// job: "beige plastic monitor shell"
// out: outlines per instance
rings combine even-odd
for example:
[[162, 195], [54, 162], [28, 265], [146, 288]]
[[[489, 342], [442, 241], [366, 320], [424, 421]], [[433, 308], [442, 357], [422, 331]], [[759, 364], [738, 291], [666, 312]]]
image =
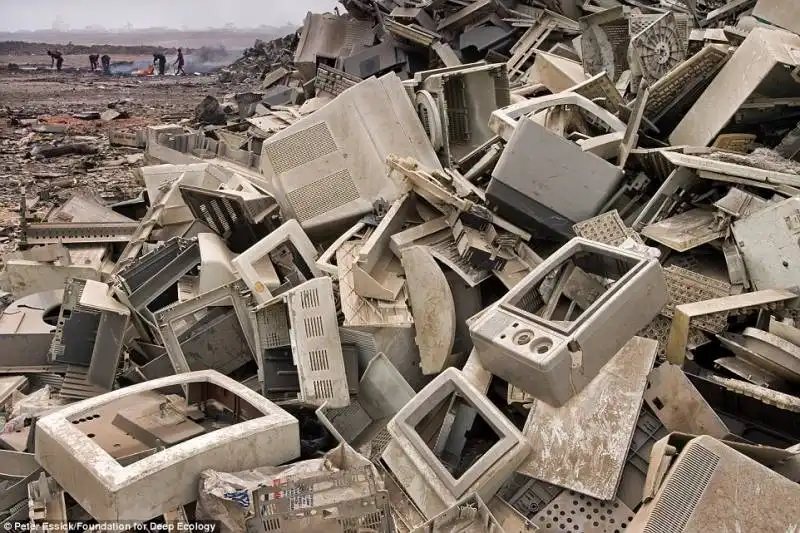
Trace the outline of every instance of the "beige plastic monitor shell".
[[166, 198], [166, 204], [162, 212], [160, 220], [163, 225], [189, 221], [194, 219], [190, 210], [183, 200], [175, 183], [198, 186], [215, 190], [228, 181], [230, 175], [218, 167], [208, 163], [196, 163], [192, 164], [173, 165], [169, 164], [144, 166], [138, 169], [146, 188], [150, 199], [156, 198], [162, 189], [169, 188]]
[[[495, 136], [488, 126], [488, 120], [494, 110], [511, 105], [508, 76], [505, 64], [481, 64], [465, 65], [459, 68], [448, 68], [415, 73], [415, 80], [419, 81], [418, 89], [431, 95], [436, 103], [440, 121], [442, 138], [443, 160], [446, 165], [461, 158]], [[465, 135], [465, 139], [458, 140], [453, 136], [457, 133]], [[458, 84], [458, 88], [449, 88], [449, 84]], [[448, 97], [455, 99], [448, 102]], [[458, 122], [465, 119], [466, 123]]]
[[549, 95], [523, 101], [495, 111], [491, 114], [489, 121], [490, 130], [501, 137], [507, 142], [511, 139], [519, 119], [523, 117], [551, 107], [563, 105], [576, 105], [595, 116], [613, 132], [625, 132], [627, 126], [614, 115], [588, 99], [578, 94], [569, 92], [564, 92], [554, 95]]
[[234, 268], [238, 271], [246, 285], [251, 290], [256, 301], [261, 305], [273, 297], [268, 287], [278, 288], [274, 286], [276, 278], [274, 266], [270, 258], [269, 253], [282, 244], [288, 241], [294, 246], [303, 258], [307, 267], [315, 277], [323, 275], [316, 264], [317, 254], [313, 244], [296, 220], [291, 219], [234, 259], [232, 261]]
[[263, 145], [260, 170], [267, 188], [273, 190], [286, 218], [296, 218], [305, 230], [314, 233], [333, 233], [348, 226], [373, 209], [373, 202], [380, 199], [393, 203], [402, 193], [387, 176], [385, 161], [390, 152], [415, 158], [430, 168], [442, 168], [397, 74], [391, 73], [379, 78], [370, 78], [343, 92], [333, 101], [266, 140]]
[[[384, 461], [414, 502], [419, 506], [426, 518], [430, 519], [452, 506], [461, 498], [473, 491], [486, 501], [495, 494], [507, 476], [511, 474], [528, 455], [530, 448], [520, 432], [490, 400], [473, 386], [460, 371], [449, 367], [426, 386], [396, 414], [387, 427], [392, 440], [382, 455]], [[454, 478], [414, 428], [427, 414], [452, 393], [461, 394], [500, 437], [497, 442], [457, 479]]]
[[[350, 398], [338, 325], [332, 282], [329, 277], [325, 276], [307, 281], [255, 309], [254, 313], [263, 312], [273, 305], [284, 305], [288, 307], [289, 335], [293, 361], [297, 368], [300, 385], [300, 399], [306, 403], [317, 406], [321, 406], [326, 403], [331, 407], [345, 407], [350, 404]], [[268, 332], [258, 331], [258, 338], [263, 339]], [[261, 360], [263, 355], [259, 352], [256, 359]]]
[[[45, 469], [82, 507], [98, 520], [125, 520], [144, 521], [196, 500], [200, 473], [207, 469], [234, 472], [267, 465], [278, 465], [297, 458], [300, 453], [298, 420], [276, 405], [241, 384], [214, 371], [200, 371], [161, 378], [121, 389], [67, 406], [38, 420], [35, 439], [36, 459]], [[195, 383], [206, 383], [220, 387], [242, 404], [262, 415], [188, 440], [148, 456], [124, 467], [88, 436], [71, 423], [72, 418], [93, 414], [94, 410], [110, 402], [145, 392], [168, 387], [185, 386]]]
[[[690, 440], [672, 463], [652, 501], [642, 507], [626, 530], [633, 533], [664, 531], [679, 533], [720, 533], [734, 531], [768, 533], [784, 533], [796, 530], [800, 519], [797, 503], [800, 499], [800, 486], [737, 450], [709, 436], [700, 436]], [[663, 467], [664, 463], [651, 460], [648, 481], [652, 480], [654, 471]], [[653, 454], [655, 458], [660, 442], [654, 446]]]
[[[576, 237], [549, 257], [479, 318], [470, 324], [470, 333], [479, 357], [486, 370], [553, 406], [561, 406], [586, 386], [609, 360], [637, 333], [656, 317], [668, 300], [666, 283], [659, 261], [627, 251]], [[630, 263], [634, 265], [575, 320], [566, 325], [539, 317], [509, 303], [533, 289], [550, 273], [583, 251]]]
[[703, 93], [696, 101], [670, 135], [669, 140], [672, 145], [707, 146], [715, 139], [743, 103], [756, 92], [768, 97], [778, 97], [790, 94], [797, 83], [796, 76], [792, 74], [800, 64], [800, 36], [765, 28], [754, 28]]

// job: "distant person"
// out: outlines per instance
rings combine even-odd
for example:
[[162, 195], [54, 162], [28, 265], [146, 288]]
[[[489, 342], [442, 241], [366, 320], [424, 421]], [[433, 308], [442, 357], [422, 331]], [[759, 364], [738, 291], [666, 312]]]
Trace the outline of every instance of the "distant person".
[[89, 56], [90, 66], [90, 70], [93, 72], [98, 69], [99, 58], [99, 54], [90, 54]]
[[177, 53], [177, 58], [175, 63], [176, 69], [176, 75], [186, 75], [184, 68], [185, 63], [181, 48], [178, 48]]
[[110, 56], [107, 54], [105, 54], [100, 58], [101, 62], [104, 76], [105, 75], [109, 75], [111, 74], [110, 67]]
[[153, 65], [158, 67], [158, 75], [163, 76], [165, 73], [165, 71], [167, 60], [164, 54], [158, 53], [153, 54], [154, 60]]
[[63, 58], [62, 54], [58, 51], [52, 51], [48, 50], [47, 55], [51, 57], [51, 69], [55, 63], [56, 70], [61, 71], [63, 63]]

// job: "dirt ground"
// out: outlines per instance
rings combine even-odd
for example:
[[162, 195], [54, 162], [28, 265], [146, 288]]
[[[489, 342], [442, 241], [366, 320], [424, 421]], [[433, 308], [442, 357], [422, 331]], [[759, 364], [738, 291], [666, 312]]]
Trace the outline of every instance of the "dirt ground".
[[[25, 186], [29, 220], [36, 221], [44, 220], [52, 209], [76, 193], [91, 194], [107, 203], [111, 203], [136, 197], [142, 190], [135, 171], [141, 164], [142, 149], [109, 146], [108, 135], [110, 131], [135, 132], [149, 125], [179, 122], [183, 119], [192, 119], [194, 108], [208, 93], [220, 98], [225, 91], [212, 76], [167, 77], [107, 77], [87, 72], [21, 71], [14, 72], [2, 69], [0, 73], [0, 252], [8, 251], [13, 244], [19, 221], [21, 186]], [[96, 153], [88, 155], [69, 155], [47, 158], [35, 155], [36, 147], [85, 142], [98, 149]], [[125, 111], [130, 117], [111, 121], [78, 119], [72, 116], [77, 113], [102, 112], [111, 107]], [[42, 133], [33, 131], [37, 124], [62, 124], [67, 126], [66, 133]]]

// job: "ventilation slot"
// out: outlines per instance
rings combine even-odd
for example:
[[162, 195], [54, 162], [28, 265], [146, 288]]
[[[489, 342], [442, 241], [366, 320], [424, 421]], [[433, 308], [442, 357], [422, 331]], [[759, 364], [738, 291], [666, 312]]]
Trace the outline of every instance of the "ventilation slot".
[[309, 317], [304, 319], [305, 333], [307, 338], [319, 337], [323, 337], [324, 335], [323, 317], [318, 315], [317, 316]]
[[320, 399], [325, 399], [333, 397], [333, 385], [331, 380], [314, 380], [314, 394], [315, 398]]
[[266, 154], [276, 174], [282, 174], [320, 158], [335, 152], [338, 148], [326, 123], [322, 122], [264, 146]]
[[280, 518], [271, 518], [263, 521], [264, 529], [269, 532], [272, 531], [280, 531], [281, 529]]
[[321, 371], [325, 371], [329, 370], [328, 354], [326, 350], [317, 350], [309, 352], [309, 358], [310, 362], [311, 370], [316, 372]]
[[359, 193], [348, 169], [341, 169], [317, 181], [289, 192], [287, 197], [299, 221], [305, 221], [335, 209], [359, 198]]
[[649, 521], [643, 533], [682, 533], [686, 525], [708, 485], [720, 459], [715, 453], [698, 444], [690, 445], [678, 460], [679, 461], [655, 505]]
[[301, 292], [301, 305], [303, 309], [315, 308], [319, 306], [319, 293], [315, 288], [310, 290], [305, 290]]

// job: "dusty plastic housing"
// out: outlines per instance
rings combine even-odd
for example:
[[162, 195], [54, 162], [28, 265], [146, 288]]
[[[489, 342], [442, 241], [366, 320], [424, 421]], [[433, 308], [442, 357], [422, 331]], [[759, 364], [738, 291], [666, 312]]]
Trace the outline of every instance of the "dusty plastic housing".
[[[215, 371], [200, 371], [166, 377], [127, 387], [67, 406], [38, 420], [35, 438], [36, 460], [79, 504], [97, 520], [147, 520], [197, 500], [199, 475], [203, 470], [210, 469], [226, 472], [235, 472], [266, 465], [278, 465], [297, 458], [300, 453], [298, 421], [282, 409], [243, 385]], [[96, 434], [82, 432], [81, 423], [98, 424], [95, 414], [110, 404], [167, 389], [173, 389], [178, 386], [188, 387], [188, 403], [215, 401], [223, 404], [240, 419], [231, 425], [193, 437], [124, 465], [101, 445], [102, 433], [108, 431], [124, 434], [109, 418]]]
[[[482, 364], [490, 372], [553, 406], [561, 406], [586, 386], [600, 370], [632, 337], [655, 318], [668, 300], [666, 282], [659, 262], [627, 251], [576, 237], [552, 255], [529, 274], [493, 306], [470, 324], [470, 333]], [[616, 281], [602, 294], [575, 321], [565, 322], [544, 319], [534, 314], [544, 302], [536, 287], [547, 277], [571, 262], [588, 273], [595, 273], [607, 278], [617, 277]]]
[[[641, 508], [627, 529], [629, 531], [691, 533], [719, 533], [733, 531], [756, 531], [766, 533], [782, 533], [795, 530], [800, 519], [797, 504], [800, 499], [800, 486], [744, 454], [709, 436], [702, 436], [693, 439], [685, 446], [673, 463], [653, 500]], [[652, 464], [648, 479], [653, 471]]]
[[[473, 491], [486, 501], [494, 495], [508, 476], [517, 468], [529, 453], [530, 447], [520, 432], [487, 397], [475, 388], [459, 370], [451, 367], [442, 372], [401, 409], [389, 423], [387, 429], [392, 439], [381, 457], [402, 486], [429, 520], [453, 505]], [[454, 476], [438, 455], [460, 444], [460, 450], [454, 453], [456, 458], [461, 458], [466, 434], [478, 414], [498, 437], [493, 445], [459, 475]], [[418, 431], [418, 426], [430, 425], [432, 419], [449, 398], [451, 402], [441, 424], [434, 423], [434, 429], [440, 429], [438, 435], [426, 437], [437, 439], [430, 446]], [[463, 400], [464, 411], [453, 409], [454, 399]], [[424, 430], [428, 434], [429, 427]]]
[[262, 304], [270, 300], [272, 296], [270, 289], [276, 289], [280, 284], [274, 264], [270, 256], [270, 252], [288, 242], [298, 252], [303, 264], [295, 265], [305, 276], [312, 277], [322, 276], [322, 272], [316, 265], [317, 254], [312, 243], [296, 220], [290, 219], [274, 231], [245, 251], [232, 261], [233, 266], [238, 272], [258, 303]]

